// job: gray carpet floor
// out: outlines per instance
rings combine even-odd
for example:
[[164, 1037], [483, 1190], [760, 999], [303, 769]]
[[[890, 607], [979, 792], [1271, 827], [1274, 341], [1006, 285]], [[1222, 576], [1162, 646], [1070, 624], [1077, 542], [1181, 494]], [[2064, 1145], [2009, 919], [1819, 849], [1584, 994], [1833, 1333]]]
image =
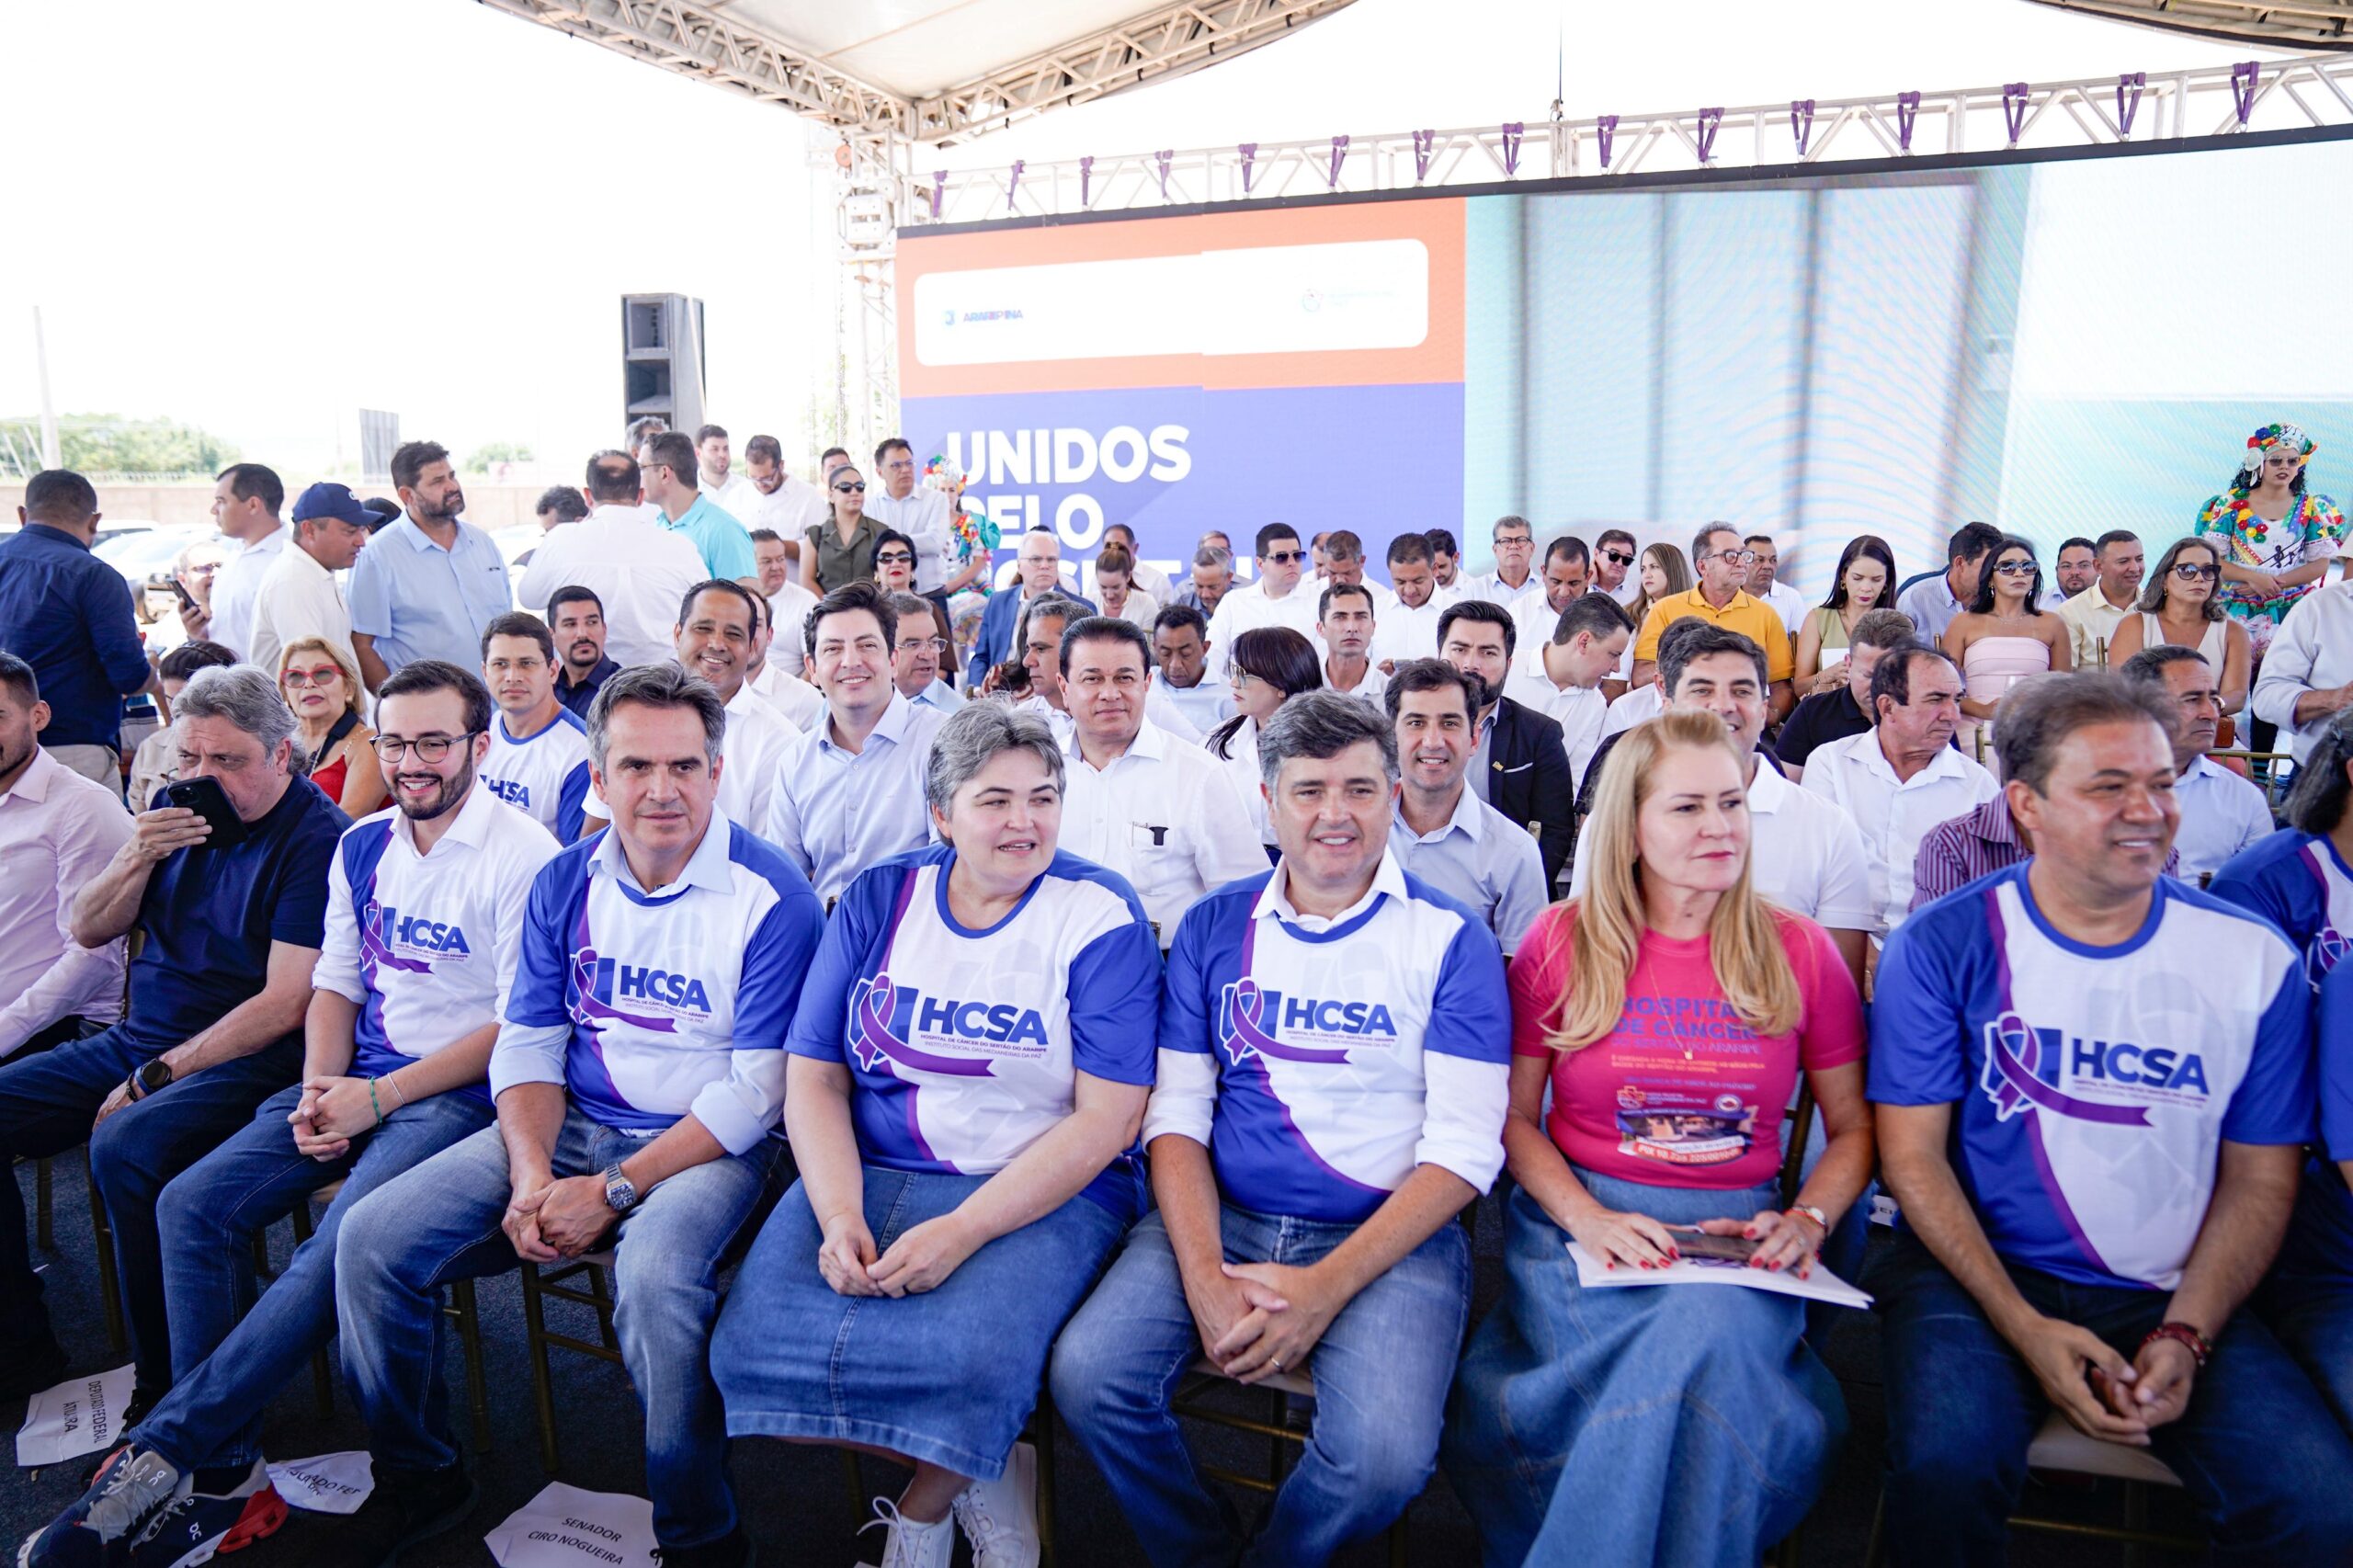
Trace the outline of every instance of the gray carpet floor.
[[[519, 1288], [512, 1274], [480, 1284], [492, 1443], [472, 1460], [482, 1500], [465, 1527], [407, 1554], [409, 1568], [491, 1562], [481, 1538], [544, 1486]], [[731, 1465], [746, 1518], [767, 1568], [837, 1568], [878, 1559], [880, 1532], [859, 1538], [843, 1458], [833, 1451], [764, 1442], [736, 1444]], [[1802, 1540], [1806, 1568], [1862, 1563], [1878, 1492], [1878, 1466], [1884, 1430], [1873, 1319], [1850, 1312], [1821, 1348], [1847, 1394], [1851, 1433]], [[642, 1493], [642, 1416], [620, 1367], [553, 1351], [562, 1460], [557, 1477], [589, 1489]], [[36, 1251], [55, 1324], [79, 1371], [118, 1365], [124, 1358], [110, 1355], [98, 1300], [83, 1166], [78, 1153], [54, 1162], [53, 1250]], [[1055, 1455], [1058, 1559], [1064, 1568], [1122, 1568], [1146, 1560], [1102, 1481], [1065, 1437]], [[307, 1375], [280, 1394], [267, 1415], [268, 1451], [294, 1456], [365, 1447], [365, 1432], [338, 1390], [331, 1414], [321, 1412]], [[0, 1480], [0, 1540], [12, 1562], [15, 1544], [80, 1494], [85, 1460], [40, 1471], [10, 1469]], [[1476, 1532], [1441, 1475], [1410, 1512], [1407, 1562], [1424, 1568], [1477, 1563]], [[2121, 1521], [2120, 1499], [2109, 1484], [2075, 1485], [2055, 1477], [2029, 1488], [2035, 1512], [2109, 1523]], [[2011, 1561], [2026, 1566], [2124, 1563], [2123, 1552], [2109, 1545], [2017, 1532]], [[1500, 1288], [1500, 1221], [1492, 1199], [1478, 1213], [1474, 1312], [1484, 1312]], [[1267, 1462], [1266, 1439], [1201, 1428], [1195, 1435], [1206, 1458], [1235, 1470], [1260, 1472]], [[225, 1562], [245, 1568], [302, 1564], [303, 1516], [278, 1537]], [[597, 1331], [587, 1309], [562, 1308], [551, 1326], [593, 1340]], [[2177, 1497], [2158, 1496], [2153, 1522], [2161, 1528], [2191, 1528]], [[889, 1494], [898, 1486], [888, 1467], [870, 1460], [862, 1468], [869, 1491]], [[1366, 1544], [1342, 1561], [1366, 1568], [1387, 1561], [1380, 1543]], [[34, 1184], [31, 1166], [16, 1170], [30, 1227]], [[281, 1223], [270, 1239], [281, 1262], [292, 1238]], [[453, 1408], [463, 1411], [463, 1387], [452, 1386]], [[11, 1432], [22, 1411], [0, 1410]], [[2152, 1552], [2150, 1564], [2187, 1560]]]

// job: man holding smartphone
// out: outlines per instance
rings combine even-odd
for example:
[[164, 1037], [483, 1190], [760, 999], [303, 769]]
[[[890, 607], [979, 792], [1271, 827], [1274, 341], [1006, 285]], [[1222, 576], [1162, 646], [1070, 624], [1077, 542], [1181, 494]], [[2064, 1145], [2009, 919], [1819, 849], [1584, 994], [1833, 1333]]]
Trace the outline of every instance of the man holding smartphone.
[[[135, 1395], [122, 1420], [127, 1428], [169, 1388], [172, 1375], [156, 1212], [164, 1186], [251, 1119], [260, 1102], [297, 1080], [303, 1053], [301, 1028], [324, 929], [329, 862], [348, 818], [292, 767], [294, 718], [266, 674], [248, 665], [199, 670], [176, 704], [178, 782], [237, 833], [233, 845], [198, 810], [172, 802], [137, 816], [133, 835], [75, 899], [70, 920], [75, 942], [95, 949], [140, 929], [145, 946], [130, 966], [130, 1015], [106, 1031], [0, 1067], [0, 1161], [55, 1155], [88, 1140], [89, 1170], [111, 1226], [137, 1373]], [[0, 1400], [20, 1397], [51, 1385], [66, 1371], [66, 1353], [52, 1335], [28, 1251], [20, 1202], [0, 1200]]]

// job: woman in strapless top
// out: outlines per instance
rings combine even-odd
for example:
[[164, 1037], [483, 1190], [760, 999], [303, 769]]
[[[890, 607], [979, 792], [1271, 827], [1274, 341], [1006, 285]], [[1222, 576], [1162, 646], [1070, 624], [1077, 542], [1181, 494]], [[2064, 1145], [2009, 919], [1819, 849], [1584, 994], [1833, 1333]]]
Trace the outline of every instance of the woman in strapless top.
[[2071, 642], [2066, 625], [2059, 617], [2040, 610], [2043, 588], [2041, 571], [2030, 542], [2007, 535], [1988, 560], [1969, 610], [1956, 618], [1944, 634], [1943, 650], [1963, 675], [1966, 686], [1957, 739], [1964, 754], [1993, 768], [1991, 721], [2000, 699], [2020, 680], [2033, 675], [2072, 669]]
[[2146, 580], [2138, 612], [2120, 620], [2109, 645], [2109, 668], [2120, 669], [2127, 659], [2151, 646], [2174, 645], [2196, 649], [2216, 676], [2224, 715], [2238, 713], [2247, 699], [2251, 679], [2252, 644], [2245, 624], [2226, 615], [2218, 587], [2222, 560], [2217, 543], [2208, 537], [2179, 539], [2166, 551]]

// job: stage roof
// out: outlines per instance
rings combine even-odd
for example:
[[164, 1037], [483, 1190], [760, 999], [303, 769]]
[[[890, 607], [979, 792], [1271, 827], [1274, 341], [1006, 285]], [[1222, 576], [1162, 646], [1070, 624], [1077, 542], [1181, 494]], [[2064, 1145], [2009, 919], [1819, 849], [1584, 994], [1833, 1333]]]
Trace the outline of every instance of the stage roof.
[[588, 40], [652, 65], [784, 107], [854, 135], [897, 136], [921, 142], [956, 142], [1035, 115], [1199, 70], [1274, 41], [1352, 0], [1189, 0], [1139, 8], [1136, 0], [480, 0], [494, 9]]
[[2353, 0], [2035, 0], [2041, 4], [2093, 16], [2179, 31], [2298, 49], [2353, 49]]

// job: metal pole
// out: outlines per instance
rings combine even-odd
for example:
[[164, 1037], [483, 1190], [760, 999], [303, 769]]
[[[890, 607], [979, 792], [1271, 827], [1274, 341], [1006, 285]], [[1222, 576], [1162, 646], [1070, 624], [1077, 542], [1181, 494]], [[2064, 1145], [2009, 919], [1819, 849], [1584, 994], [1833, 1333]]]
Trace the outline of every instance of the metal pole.
[[32, 309], [39, 390], [42, 466], [48, 469], [57, 469], [63, 467], [58, 424], [52, 403], [45, 349], [45, 337], [40, 309], [36, 305]]

